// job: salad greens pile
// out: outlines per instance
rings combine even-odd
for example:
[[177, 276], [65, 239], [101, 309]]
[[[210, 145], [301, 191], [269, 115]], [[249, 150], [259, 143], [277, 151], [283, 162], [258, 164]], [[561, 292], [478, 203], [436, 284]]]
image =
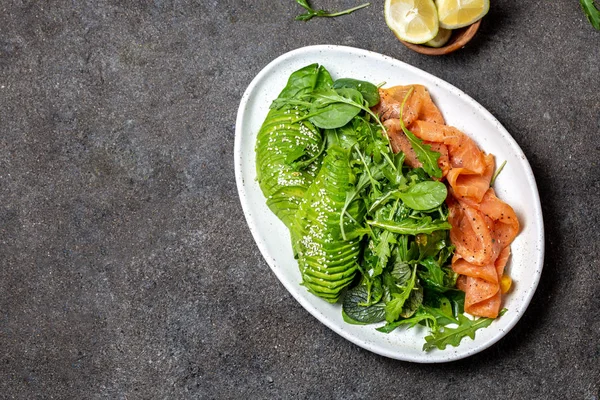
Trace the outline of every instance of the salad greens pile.
[[303, 285], [312, 293], [330, 302], [341, 302], [344, 321], [354, 324], [386, 323], [377, 329], [387, 334], [402, 325], [429, 327], [423, 350], [445, 349], [447, 345], [457, 346], [465, 335], [474, 338], [476, 330], [491, 324], [491, 318], [470, 319], [464, 315], [464, 293], [456, 288], [457, 275], [449, 266], [454, 250], [449, 238], [448, 210], [445, 203], [447, 187], [437, 179], [443, 175], [437, 164], [438, 154], [404, 127], [403, 128], [421, 163], [422, 168], [411, 168], [404, 164], [404, 153], [393, 153], [384, 125], [370, 108], [379, 103], [378, 87], [368, 82], [352, 79], [333, 80], [323, 65], [311, 64], [291, 74], [286, 86], [274, 102], [258, 134], [256, 146], [257, 179], [271, 209], [290, 230], [293, 250], [302, 275]]

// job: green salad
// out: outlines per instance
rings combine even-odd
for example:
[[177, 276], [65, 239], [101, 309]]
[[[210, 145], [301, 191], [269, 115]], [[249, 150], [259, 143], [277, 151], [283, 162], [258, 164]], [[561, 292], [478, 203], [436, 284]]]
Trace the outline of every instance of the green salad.
[[302, 275], [302, 284], [313, 294], [331, 303], [341, 302], [343, 319], [350, 324], [378, 324], [378, 331], [388, 333], [401, 326], [413, 327], [418, 324], [430, 328], [422, 350], [445, 349], [447, 345], [457, 346], [465, 335], [474, 338], [476, 330], [489, 325], [493, 318], [471, 319], [463, 314], [464, 293], [456, 288], [457, 274], [449, 267], [454, 249], [449, 238], [448, 210], [445, 201], [448, 192], [445, 184], [435, 179], [443, 176], [436, 159], [440, 156], [404, 127], [404, 131], [423, 168], [411, 168], [404, 164], [404, 153], [393, 153], [384, 125], [370, 108], [380, 103], [378, 87], [371, 83], [353, 79], [333, 79], [323, 66], [312, 64], [292, 73], [285, 87], [273, 102], [257, 137], [256, 148], [257, 179], [269, 207], [289, 229], [292, 241], [291, 245]]

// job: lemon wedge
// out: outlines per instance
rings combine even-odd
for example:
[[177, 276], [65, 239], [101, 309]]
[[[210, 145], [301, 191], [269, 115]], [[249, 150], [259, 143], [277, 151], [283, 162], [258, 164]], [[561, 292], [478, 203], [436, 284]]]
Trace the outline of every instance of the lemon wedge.
[[449, 29], [455, 29], [467, 26], [477, 21], [487, 14], [489, 10], [489, 0], [437, 0], [436, 2], [439, 20], [439, 24], [442, 28]]
[[449, 40], [452, 34], [452, 30], [446, 29], [440, 27], [438, 31], [438, 34], [431, 40], [425, 43], [425, 45], [432, 47], [437, 48], [444, 46]]
[[384, 14], [386, 22], [388, 26], [400, 40], [416, 44], [421, 44], [434, 39], [438, 32], [439, 26], [437, 10], [433, 0], [386, 0], [384, 7]]

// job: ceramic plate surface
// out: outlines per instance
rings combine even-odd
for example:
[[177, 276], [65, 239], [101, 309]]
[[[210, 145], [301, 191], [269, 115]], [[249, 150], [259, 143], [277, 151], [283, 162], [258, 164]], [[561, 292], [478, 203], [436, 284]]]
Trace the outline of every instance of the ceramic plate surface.
[[[512, 137], [490, 113], [474, 100], [457, 88], [434, 76], [397, 60], [375, 53], [354, 48], [330, 45], [319, 45], [294, 50], [279, 57], [266, 66], [253, 80], [242, 97], [237, 117], [234, 155], [237, 188], [248, 225], [258, 246], [269, 266], [288, 291], [303, 307], [324, 324], [351, 342], [380, 355], [407, 361], [429, 363], [457, 360], [484, 350], [502, 338], [518, 321], [527, 308], [537, 286], [543, 267], [544, 245], [543, 221], [538, 191], [530, 166], [524, 154]], [[512, 256], [506, 269], [514, 281], [512, 291], [505, 298], [503, 306], [509, 310], [488, 327], [477, 331], [475, 341], [465, 337], [458, 348], [449, 346], [444, 350], [422, 351], [426, 329], [420, 326], [410, 329], [397, 329], [388, 335], [374, 330], [377, 325], [357, 326], [343, 322], [340, 304], [331, 304], [311, 294], [301, 284], [301, 275], [292, 254], [289, 234], [286, 228], [270, 210], [256, 180], [255, 151], [256, 137], [271, 103], [284, 87], [290, 74], [294, 71], [312, 63], [323, 64], [335, 79], [345, 77], [369, 81], [376, 84], [386, 82], [386, 86], [417, 84], [425, 85], [449, 124], [458, 128], [473, 138], [484, 151], [495, 155], [497, 165], [507, 162], [494, 187], [498, 196], [514, 208], [521, 222], [521, 231], [512, 245]]]

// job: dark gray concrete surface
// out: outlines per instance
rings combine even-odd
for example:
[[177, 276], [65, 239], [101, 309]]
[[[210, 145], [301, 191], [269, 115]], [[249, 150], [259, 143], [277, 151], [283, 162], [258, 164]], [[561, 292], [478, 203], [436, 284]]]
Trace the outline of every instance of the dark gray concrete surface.
[[[293, 0], [69, 1], [3, 0], [0, 4], [0, 399], [338, 398], [553, 399], [598, 399], [600, 387], [600, 220], [600, 35], [585, 19], [577, 1], [495, 1], [474, 42], [453, 55], [437, 58], [418, 55], [402, 46], [384, 24], [382, 0], [350, 16], [300, 23], [292, 19], [301, 9]], [[326, 43], [356, 46], [395, 57], [449, 81], [476, 99], [502, 122], [526, 153], [538, 181], [546, 227], [546, 259], [542, 280], [526, 316], [497, 345], [471, 358], [449, 364], [421, 365], [387, 359], [365, 351], [329, 330], [299, 306], [272, 274], [250, 236], [237, 195], [233, 167], [235, 117], [241, 95], [254, 76], [276, 56], [301, 46]], [[317, 6], [334, 9], [356, 5], [356, 1], [312, 1]]]

